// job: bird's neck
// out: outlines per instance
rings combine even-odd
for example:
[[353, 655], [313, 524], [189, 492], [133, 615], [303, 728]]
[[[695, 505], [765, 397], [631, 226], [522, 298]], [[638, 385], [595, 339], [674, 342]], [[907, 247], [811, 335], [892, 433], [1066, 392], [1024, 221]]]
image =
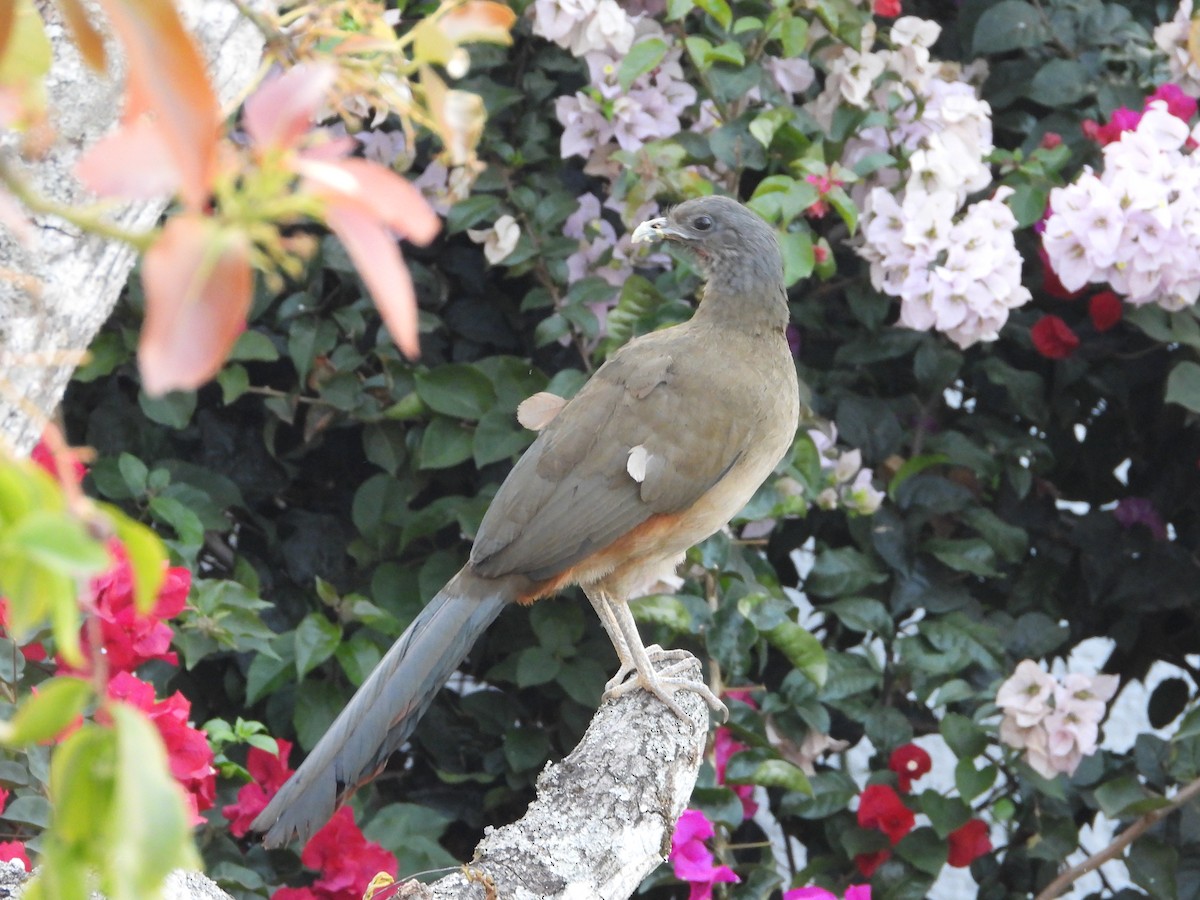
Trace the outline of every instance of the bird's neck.
[[699, 322], [756, 333], [782, 332], [790, 321], [786, 293], [780, 283], [758, 283], [734, 284], [714, 279], [707, 283], [701, 296], [701, 300], [693, 319]]

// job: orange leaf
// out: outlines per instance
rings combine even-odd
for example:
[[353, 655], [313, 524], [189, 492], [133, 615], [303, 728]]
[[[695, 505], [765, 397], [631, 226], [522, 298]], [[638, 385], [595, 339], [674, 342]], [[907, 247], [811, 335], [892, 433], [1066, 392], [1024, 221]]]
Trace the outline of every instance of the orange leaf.
[[331, 204], [326, 212], [326, 223], [342, 242], [372, 296], [388, 330], [404, 354], [413, 359], [420, 356], [416, 299], [410, 274], [404, 263], [395, 239], [376, 217], [352, 204]]
[[292, 147], [310, 128], [315, 114], [320, 107], [337, 76], [336, 67], [327, 64], [312, 63], [297, 65], [278, 77], [262, 85], [245, 103], [244, 122], [248, 134], [259, 149]]
[[133, 199], [150, 199], [174, 194], [179, 189], [179, 175], [169, 148], [156, 124], [147, 117], [143, 116], [127, 122], [89, 147], [76, 163], [75, 174], [86, 187], [100, 195], [125, 197]]
[[62, 15], [70, 31], [72, 38], [79, 49], [84, 60], [93, 70], [104, 71], [106, 64], [106, 54], [103, 39], [93, 24], [81, 0], [57, 0]]
[[425, 245], [431, 242], [441, 228], [441, 221], [419, 190], [400, 175], [376, 163], [361, 159], [323, 160], [307, 158], [296, 160], [295, 170], [306, 178], [306, 187], [329, 202], [331, 206], [353, 206], [361, 213], [385, 225], [397, 234], [417, 244]]
[[469, 0], [450, 11], [439, 20], [440, 30], [455, 44], [478, 41], [506, 44], [512, 44], [510, 31], [516, 20], [516, 13], [506, 5], [492, 0]]
[[2, 58], [8, 50], [8, 46], [14, 30], [16, 15], [16, 5], [11, 2], [0, 3], [0, 58]]
[[131, 103], [125, 115], [138, 114], [142, 103], [153, 114], [180, 176], [180, 193], [186, 204], [194, 209], [202, 207], [207, 199], [215, 171], [220, 115], [218, 103], [208, 79], [203, 58], [196, 44], [181, 22], [173, 3], [162, 0], [99, 0], [126, 52]]
[[170, 219], [157, 241], [146, 254], [141, 268], [146, 301], [146, 314], [140, 340], [138, 358], [145, 392], [155, 395], [174, 390], [197, 388], [217, 373], [243, 328], [252, 297], [253, 280], [249, 261], [249, 242], [241, 232], [225, 230], [199, 214], [186, 214]]

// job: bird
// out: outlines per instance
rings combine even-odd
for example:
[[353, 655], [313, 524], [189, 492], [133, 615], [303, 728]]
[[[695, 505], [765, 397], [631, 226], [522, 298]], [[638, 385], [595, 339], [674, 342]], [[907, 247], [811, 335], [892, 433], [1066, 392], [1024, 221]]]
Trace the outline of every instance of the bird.
[[786, 336], [789, 312], [780, 247], [774, 228], [735, 199], [714, 194], [685, 200], [662, 216], [640, 223], [631, 236], [633, 243], [668, 241], [685, 248], [704, 282], [696, 312], [686, 322], [634, 338], [607, 358], [571, 400], [542, 404], [538, 435], [509, 472], [481, 521], [467, 563], [429, 602], [381, 660], [325, 734], [252, 824], [268, 848], [308, 839], [356, 789], [372, 779], [407, 740], [434, 697], [505, 605], [530, 603], [577, 584], [592, 604], [617, 653], [620, 668], [606, 686], [605, 699], [644, 689], [686, 719], [674, 696], [680, 690], [696, 691], [718, 712], [725, 708], [705, 684], [679, 674], [692, 658], [686, 652], [644, 646], [628, 602], [674, 571], [688, 549], [722, 528], [742, 509], [792, 446], [800, 412], [797, 370]]

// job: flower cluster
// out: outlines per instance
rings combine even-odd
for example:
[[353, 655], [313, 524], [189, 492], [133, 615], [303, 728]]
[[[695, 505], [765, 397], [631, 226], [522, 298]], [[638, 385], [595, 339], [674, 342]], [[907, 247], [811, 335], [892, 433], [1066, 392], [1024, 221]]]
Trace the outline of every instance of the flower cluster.
[[842, 451], [836, 447], [837, 431], [835, 424], [831, 423], [829, 435], [822, 430], [812, 429], [807, 432], [817, 451], [822, 471], [831, 483], [819, 492], [816, 498], [817, 505], [824, 509], [834, 509], [840, 506], [857, 513], [867, 515], [874, 513], [882, 503], [885, 494], [872, 486], [873, 470], [862, 466], [862, 453], [857, 449]]
[[[272, 900], [358, 900], [374, 876], [381, 872], [395, 876], [399, 867], [395, 856], [378, 844], [367, 840], [356, 823], [350, 807], [341, 807], [331, 820], [311, 837], [302, 850], [301, 863], [320, 874], [310, 887], [282, 887], [272, 895]], [[235, 802], [222, 808], [221, 813], [230, 823], [230, 832], [237, 837], [246, 836], [254, 820], [293, 772], [287, 762], [293, 745], [284, 740], [278, 740], [276, 754], [253, 746], [248, 752], [246, 766], [252, 780], [240, 788]]]
[[1194, 96], [1200, 96], [1200, 63], [1193, 54], [1189, 45], [1189, 39], [1193, 16], [1193, 0], [1181, 0], [1176, 12], [1171, 21], [1157, 26], [1154, 31], [1154, 41], [1161, 51], [1166, 55], [1172, 78], [1184, 90]]
[[193, 825], [203, 824], [204, 820], [198, 813], [214, 806], [216, 770], [213, 764], [213, 752], [204, 733], [189, 724], [190, 702], [178, 691], [163, 700], [156, 699], [154, 686], [127, 672], [123, 671], [116, 674], [109, 682], [107, 692], [111, 699], [123, 701], [144, 712], [160, 734], [165, 748], [171, 773], [186, 792], [185, 798], [191, 812]]
[[700, 810], [688, 809], [680, 816], [671, 840], [671, 850], [668, 858], [672, 865], [676, 877], [690, 884], [689, 900], [707, 900], [711, 898], [713, 885], [719, 882], [740, 883], [738, 876], [727, 865], [714, 865], [714, 857], [705, 842], [714, 836], [714, 826]]
[[1000, 740], [1012, 748], [1025, 750], [1026, 762], [1043, 777], [1052, 778], [1060, 773], [1073, 774], [1084, 757], [1096, 752], [1100, 724], [1106, 710], [1106, 704], [1115, 694], [1118, 684], [1117, 676], [1069, 674], [1060, 682], [1031, 660], [1024, 660], [1001, 686], [995, 701], [1004, 713], [999, 730]]
[[[1021, 260], [1013, 241], [1016, 219], [1002, 201], [1012, 192], [1004, 190], [959, 212], [967, 197], [992, 182], [985, 158], [993, 150], [990, 109], [958, 69], [931, 59], [929, 50], [941, 31], [936, 23], [910, 16], [898, 19], [889, 31], [891, 49], [857, 51], [847, 48], [826, 62], [829, 72], [823, 92], [810, 106], [815, 117], [828, 125], [842, 103], [865, 108], [894, 108], [892, 123], [865, 128], [847, 143], [841, 164], [849, 169], [860, 160], [882, 152], [907, 159], [906, 174], [895, 168], [883, 168], [851, 191], [862, 209], [863, 247], [858, 252], [871, 263], [872, 285], [901, 301], [900, 325], [920, 330], [938, 329], [961, 347], [996, 339], [1011, 310], [1029, 301], [1030, 293], [1020, 284]], [[862, 45], [868, 49], [875, 40], [870, 28]]]
[[1172, 106], [1168, 97], [1154, 97], [1133, 126], [1103, 148], [1104, 170], [1100, 176], [1088, 168], [1074, 183], [1050, 192], [1050, 214], [1043, 233], [1043, 243], [1053, 269], [1066, 290], [1076, 290], [1091, 282], [1105, 282], [1134, 305], [1154, 303], [1170, 311], [1194, 305], [1200, 293], [1200, 158], [1185, 150], [1200, 137], [1200, 126], [1192, 130], [1182, 116], [1194, 114], [1196, 104]]

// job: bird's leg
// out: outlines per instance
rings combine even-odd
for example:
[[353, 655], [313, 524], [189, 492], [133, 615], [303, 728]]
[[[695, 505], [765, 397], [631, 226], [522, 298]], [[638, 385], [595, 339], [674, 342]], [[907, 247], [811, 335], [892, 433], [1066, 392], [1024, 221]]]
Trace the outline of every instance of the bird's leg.
[[606, 595], [598, 589], [585, 590], [585, 594], [593, 606], [602, 626], [608, 635], [618, 656], [620, 665], [618, 671], [605, 685], [606, 694], [624, 681], [627, 676], [637, 669], [630, 656], [629, 649]]
[[[680, 718], [689, 718], [672, 697], [678, 690], [690, 690], [700, 695], [711, 708], [727, 717], [727, 708], [705, 684], [677, 674], [690, 663], [690, 658], [680, 662], [681, 655], [691, 657], [683, 651], [668, 651], [655, 647], [655, 657], [678, 661], [661, 671], [654, 670], [650, 653], [643, 644], [631, 611], [625, 602], [612, 599], [603, 593], [598, 593], [598, 602], [608, 607], [608, 613], [622, 637], [634, 677], [627, 680], [613, 679], [606, 690], [605, 699], [616, 698], [640, 687], [658, 698]], [[628, 673], [618, 672], [621, 679]]]

